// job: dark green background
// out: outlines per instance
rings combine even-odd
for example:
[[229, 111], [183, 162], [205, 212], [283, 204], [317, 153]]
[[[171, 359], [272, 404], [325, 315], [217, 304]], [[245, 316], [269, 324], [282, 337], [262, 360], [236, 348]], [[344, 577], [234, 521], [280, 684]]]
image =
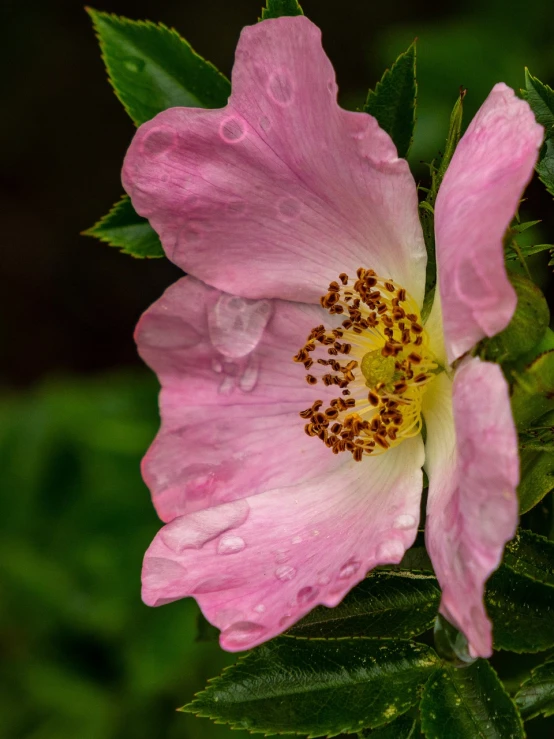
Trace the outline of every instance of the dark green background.
[[[138, 316], [180, 272], [165, 261], [136, 261], [79, 234], [105, 212], [120, 195], [119, 166], [134, 129], [108, 85], [88, 17], [76, 0], [9, 0], [3, 4], [1, 57], [3, 86], [1, 199], [3, 203], [0, 309], [0, 452], [2, 497], [0, 504], [0, 656], [3, 662], [0, 689], [0, 739], [203, 739], [232, 736], [227, 729], [173, 711], [229, 660], [215, 645], [194, 643], [196, 608], [192, 600], [150, 610], [139, 599], [139, 574], [142, 554], [159, 525], [138, 472], [138, 462], [156, 429], [156, 383], [137, 360], [131, 334]], [[419, 110], [412, 164], [419, 177], [426, 173], [419, 160], [433, 158], [445, 135], [449, 112], [461, 84], [467, 87], [466, 111], [473, 113], [495, 82], [502, 80], [515, 87], [523, 85], [523, 65], [544, 81], [554, 83], [554, 10], [547, 0], [507, 3], [500, 0], [473, 0], [465, 3], [304, 0], [304, 10], [323, 30], [324, 45], [336, 68], [344, 106], [359, 106], [386, 66], [418, 36]], [[173, 24], [201, 53], [229, 75], [240, 28], [257, 19], [262, 0], [120, 0], [104, 0], [97, 9]], [[533, 236], [538, 243], [553, 237], [552, 201], [536, 183], [530, 188], [529, 214], [545, 219], [544, 231]]]

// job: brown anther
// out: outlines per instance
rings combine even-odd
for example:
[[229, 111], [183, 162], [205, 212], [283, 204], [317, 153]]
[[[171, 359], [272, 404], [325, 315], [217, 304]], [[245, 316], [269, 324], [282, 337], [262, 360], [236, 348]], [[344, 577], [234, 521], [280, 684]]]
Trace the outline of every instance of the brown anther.
[[374, 439], [375, 437], [375, 441], [383, 448], [386, 449], [390, 448], [390, 445], [386, 438], [384, 434], [375, 434]]
[[314, 428], [312, 424], [306, 424], [304, 427], [305, 432], [308, 436], [312, 437], [316, 435], [317, 433]]
[[399, 289], [398, 288], [397, 294], [399, 301], [404, 302], [406, 299], [406, 290], [403, 288]]
[[423, 332], [423, 327], [419, 324], [417, 322], [413, 322], [411, 325], [411, 331], [419, 335]]
[[417, 337], [413, 343], [414, 343], [414, 345], [418, 346], [422, 345], [423, 341], [423, 337], [421, 335]]
[[317, 382], [317, 378], [314, 376], [310, 374], [309, 374], [307, 375], [306, 376], [306, 381], [311, 385], [315, 385]]
[[361, 268], [358, 268], [356, 273], [358, 278], [361, 279], [363, 279], [366, 273], [366, 270], [360, 267]]
[[342, 425], [339, 423], [335, 423], [331, 428], [331, 432], [334, 434], [336, 434], [340, 432], [342, 428]]
[[351, 394], [351, 393], [348, 389], [344, 389], [343, 391], [342, 389], [342, 395], [346, 396]]
[[409, 314], [407, 314], [406, 317], [409, 321], [413, 322], [417, 322], [418, 318], [415, 314], [411, 313]]
[[329, 285], [328, 290], [331, 292], [338, 292], [340, 291], [340, 287], [338, 283], [336, 281], [332, 281]]
[[313, 410], [311, 407], [300, 412], [300, 414], [299, 414], [302, 418], [307, 419], [311, 418], [313, 414]]
[[414, 352], [413, 352], [408, 355], [408, 360], [412, 362], [414, 364], [420, 364], [422, 361], [422, 357], [418, 354]]
[[399, 382], [394, 383], [394, 390], [396, 394], [401, 395], [406, 391], [408, 387], [407, 383], [403, 381], [399, 381]]
[[402, 331], [402, 336], [401, 338], [402, 344], [406, 345], [410, 343], [411, 341], [410, 333], [408, 329], [406, 329]]
[[394, 309], [392, 313], [393, 319], [397, 322], [401, 320], [405, 317], [405, 313], [403, 309], [398, 307]]
[[330, 420], [337, 418], [338, 414], [338, 412], [335, 407], [334, 409], [330, 407], [326, 409], [325, 414], [326, 418]]
[[377, 307], [377, 312], [380, 316], [381, 315], [387, 312], [387, 307], [385, 303], [381, 304]]
[[338, 350], [333, 347], [332, 347], [327, 350], [327, 351], [329, 355], [337, 356], [338, 354]]
[[390, 293], [394, 293], [395, 291], [395, 287], [393, 283], [387, 281], [386, 283], [385, 281], [385, 286], [388, 292]]
[[349, 279], [347, 274], [346, 273], [342, 273], [339, 275], [339, 279], [340, 279], [342, 284], [345, 285], [347, 284]]
[[380, 401], [379, 396], [371, 390], [368, 394], [368, 401], [369, 401], [371, 405], [375, 406], [375, 407], [379, 405]]
[[363, 449], [359, 447], [357, 447], [353, 450], [352, 454], [355, 461], [361, 461], [363, 456]]
[[383, 315], [382, 320], [383, 324], [388, 328], [393, 328], [394, 324], [393, 320], [392, 319], [389, 315]]
[[425, 373], [421, 373], [415, 377], [414, 380], [415, 383], [421, 383], [428, 379], [428, 375]]
[[305, 369], [310, 369], [314, 362], [312, 358], [308, 358], [303, 362]]

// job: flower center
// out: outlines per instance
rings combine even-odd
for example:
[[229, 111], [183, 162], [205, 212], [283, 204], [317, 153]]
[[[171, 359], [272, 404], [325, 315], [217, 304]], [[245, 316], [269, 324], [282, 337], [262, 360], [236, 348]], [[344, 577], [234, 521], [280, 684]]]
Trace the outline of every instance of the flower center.
[[340, 282], [330, 282], [328, 293], [321, 298], [321, 304], [332, 315], [344, 317], [337, 327], [328, 329], [323, 325], [313, 328], [305, 343], [293, 360], [302, 363], [306, 369], [321, 369], [321, 378], [311, 373], [306, 376], [307, 384], [314, 385], [321, 381], [326, 386], [337, 386], [338, 397], [331, 400], [325, 410], [323, 400], [316, 400], [311, 407], [301, 412], [301, 417], [306, 420], [305, 431], [309, 436], [318, 437], [335, 453], [349, 451], [357, 462], [366, 454], [380, 453], [421, 431], [421, 412], [422, 396], [439, 367], [429, 347], [428, 337], [421, 324], [417, 305], [407, 292], [392, 281], [380, 278], [374, 271], [359, 268], [356, 279], [351, 281], [346, 273], [339, 275]]

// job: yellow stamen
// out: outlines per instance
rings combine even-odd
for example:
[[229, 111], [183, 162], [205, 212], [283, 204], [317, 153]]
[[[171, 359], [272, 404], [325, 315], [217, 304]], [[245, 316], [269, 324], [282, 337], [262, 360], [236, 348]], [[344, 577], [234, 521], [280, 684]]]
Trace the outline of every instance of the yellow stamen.
[[313, 371], [320, 367], [319, 379], [315, 374], [306, 374], [306, 380], [311, 386], [320, 381], [326, 386], [336, 386], [338, 395], [324, 408], [321, 399], [299, 414], [307, 421], [305, 429], [309, 436], [318, 437], [335, 453], [350, 452], [355, 460], [360, 461], [364, 455], [381, 453], [420, 432], [422, 396], [439, 367], [429, 347], [428, 337], [421, 323], [418, 306], [405, 290], [389, 279], [384, 280], [373, 271], [359, 268], [356, 279], [351, 281], [347, 274], [341, 273], [339, 280], [330, 283], [328, 293], [321, 298], [321, 304], [330, 314], [345, 316], [339, 328], [328, 329], [323, 325], [315, 327], [294, 359]]

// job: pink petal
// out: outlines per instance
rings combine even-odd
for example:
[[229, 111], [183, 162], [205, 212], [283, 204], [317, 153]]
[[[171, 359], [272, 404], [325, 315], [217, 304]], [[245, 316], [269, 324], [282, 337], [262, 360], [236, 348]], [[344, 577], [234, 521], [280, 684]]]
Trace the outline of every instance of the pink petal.
[[149, 605], [159, 605], [191, 594], [196, 598], [205, 616], [222, 631], [221, 646], [230, 651], [246, 649], [278, 635], [318, 604], [334, 607], [368, 570], [379, 564], [398, 563], [416, 537], [422, 481], [420, 468], [424, 458], [421, 437], [416, 437], [381, 455], [357, 463], [350, 459], [332, 474], [322, 475], [302, 484], [277, 489], [177, 518], [159, 531], [145, 556], [143, 575], [143, 599]]
[[167, 522], [179, 515], [278, 487], [294, 484], [344, 463], [344, 455], [335, 455], [317, 439], [306, 437], [300, 411], [312, 405], [316, 398], [331, 399], [337, 392], [319, 385], [313, 388], [305, 382], [306, 369], [291, 359], [304, 343], [311, 329], [330, 316], [318, 307], [280, 301], [253, 301], [226, 294], [187, 277], [174, 284], [142, 317], [137, 328], [136, 338], [141, 356], [158, 374], [162, 387], [160, 402], [162, 428], [143, 461], [143, 476], [152, 493], [155, 506], [161, 518]]
[[491, 336], [504, 329], [511, 319], [517, 302], [515, 292], [506, 276], [503, 252], [503, 236], [515, 213], [524, 188], [531, 177], [543, 135], [543, 128], [537, 124], [529, 105], [516, 97], [511, 89], [502, 83], [496, 85], [461, 139], [443, 181], [436, 201], [435, 224], [439, 285], [442, 302], [447, 353], [450, 364], [486, 336]]
[[517, 525], [518, 511], [516, 488], [519, 478], [517, 435], [511, 414], [508, 386], [498, 365], [471, 358], [463, 362], [456, 374], [453, 385], [444, 372], [433, 382], [426, 395], [424, 413], [427, 426], [426, 461], [430, 479], [426, 533], [427, 547], [443, 592], [441, 607], [442, 614], [466, 635], [473, 656], [489, 657], [492, 651], [491, 626], [483, 604], [484, 583], [500, 563], [505, 543], [513, 537]]
[[172, 108], [140, 127], [127, 154], [122, 179], [137, 211], [148, 218], [160, 236], [168, 257], [189, 273], [211, 285], [247, 298], [281, 298], [315, 303], [341, 271], [352, 275], [362, 265], [404, 286], [418, 302], [422, 301], [426, 255], [419, 221], [415, 184], [406, 161], [398, 159], [393, 142], [370, 115], [343, 111], [337, 104], [335, 73], [321, 46], [320, 30], [304, 17], [284, 17], [244, 28], [238, 45], [232, 79], [233, 93], [226, 108], [219, 110]]

